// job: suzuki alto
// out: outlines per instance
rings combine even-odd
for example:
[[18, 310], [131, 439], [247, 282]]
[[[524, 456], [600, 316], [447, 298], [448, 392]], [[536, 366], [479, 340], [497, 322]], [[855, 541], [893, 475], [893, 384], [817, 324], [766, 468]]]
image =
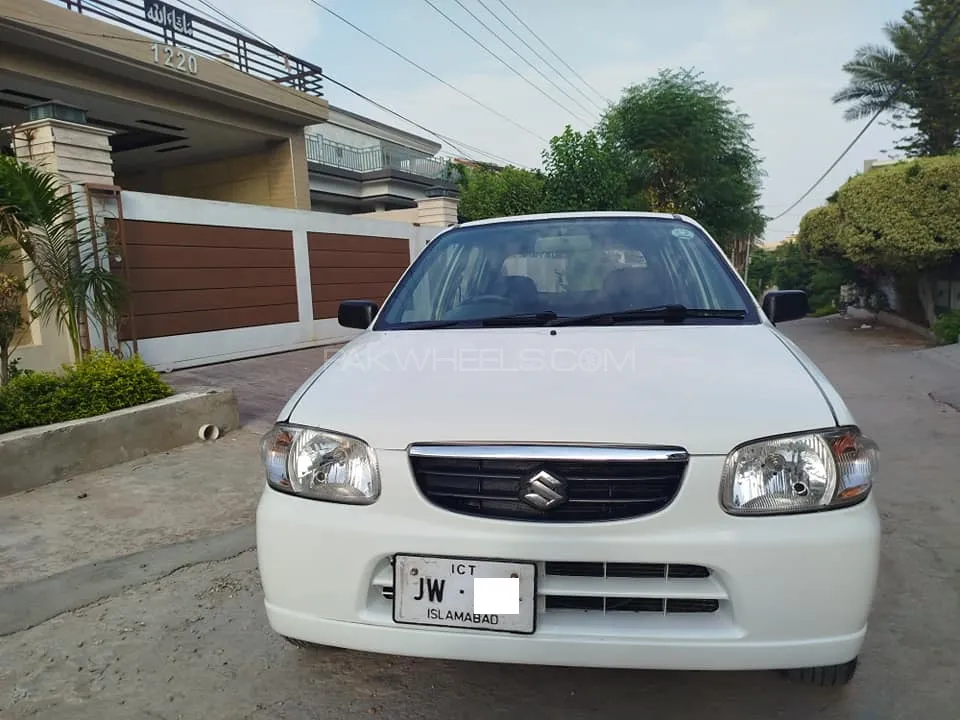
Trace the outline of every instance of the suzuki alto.
[[781, 670], [794, 679], [822, 685], [845, 685], [854, 675], [877, 583], [881, 528], [873, 492], [879, 454], [827, 378], [776, 325], [808, 315], [804, 292], [772, 290], [758, 303], [715, 241], [699, 223], [683, 215], [626, 212], [548, 214], [465, 223], [442, 230], [418, 255], [382, 304], [354, 299], [339, 306], [339, 324], [361, 331], [293, 394], [261, 444], [266, 481], [257, 511], [257, 550], [267, 617], [273, 630], [297, 644], [456, 660], [593, 667], [689, 670]]

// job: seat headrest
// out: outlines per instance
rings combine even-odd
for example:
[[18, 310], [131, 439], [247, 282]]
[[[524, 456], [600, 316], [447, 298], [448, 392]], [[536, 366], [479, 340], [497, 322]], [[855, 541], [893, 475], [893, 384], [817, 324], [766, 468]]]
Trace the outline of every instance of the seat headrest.
[[607, 274], [603, 283], [603, 290], [605, 294], [625, 292], [651, 286], [655, 281], [648, 267], [626, 267], [614, 270]]

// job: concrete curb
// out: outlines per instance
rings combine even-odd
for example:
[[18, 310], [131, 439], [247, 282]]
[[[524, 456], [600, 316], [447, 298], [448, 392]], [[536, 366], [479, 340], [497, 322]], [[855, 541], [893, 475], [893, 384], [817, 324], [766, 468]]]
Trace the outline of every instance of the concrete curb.
[[209, 424], [217, 427], [221, 435], [239, 427], [239, 412], [236, 397], [231, 389], [208, 389], [187, 390], [168, 398], [99, 416], [16, 431], [0, 435], [0, 497], [185, 445], [200, 440], [198, 433], [202, 425]]
[[72, 611], [120, 593], [129, 588], [158, 580], [180, 569], [201, 563], [224, 561], [256, 547], [255, 526], [247, 525], [217, 535], [149, 549], [129, 555], [84, 565], [35, 581], [0, 589], [0, 637], [31, 628], [63, 613]]
[[876, 312], [860, 308], [846, 308], [846, 313], [849, 317], [863, 321], [893, 327], [911, 332], [929, 341], [936, 342], [936, 337], [931, 330], [892, 313], [884, 311]]

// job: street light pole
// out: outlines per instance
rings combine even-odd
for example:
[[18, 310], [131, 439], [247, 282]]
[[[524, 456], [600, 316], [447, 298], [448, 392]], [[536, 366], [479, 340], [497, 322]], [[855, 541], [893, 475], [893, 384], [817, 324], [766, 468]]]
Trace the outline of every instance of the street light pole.
[[749, 239], [747, 245], [747, 246], [744, 264], [744, 283], [747, 284], [748, 282], [749, 270], [750, 258], [750, 254], [753, 243], [753, 239]]

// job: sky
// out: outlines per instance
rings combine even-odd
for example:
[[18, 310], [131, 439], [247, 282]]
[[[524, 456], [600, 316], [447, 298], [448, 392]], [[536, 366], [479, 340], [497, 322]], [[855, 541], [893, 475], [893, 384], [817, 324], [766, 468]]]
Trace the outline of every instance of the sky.
[[[491, 112], [391, 53], [309, 0], [167, 0], [201, 10], [210, 4], [287, 52], [321, 66], [326, 74], [438, 134], [523, 167], [539, 167], [546, 139], [560, 133], [567, 124], [584, 131], [596, 123], [606, 102], [618, 100], [624, 88], [643, 82], [663, 68], [691, 68], [731, 89], [729, 96], [752, 123], [754, 141], [767, 175], [761, 201], [767, 216], [777, 216], [804, 194], [858, 133], [866, 121], [848, 122], [830, 97], [847, 82], [841, 67], [861, 44], [883, 42], [883, 24], [896, 19], [913, 3], [907, 0], [607, 0], [503, 0], [512, 10], [600, 95], [576, 77], [496, 0], [316, 0], [450, 84], [495, 110]], [[765, 240], [778, 240], [793, 232], [804, 213], [819, 204], [852, 174], [862, 170], [864, 160], [888, 158], [897, 135], [877, 122], [820, 185], [790, 213], [769, 223]], [[325, 97], [333, 104], [427, 137], [425, 132], [327, 82]], [[431, 2], [506, 62], [500, 62], [430, 6]], [[500, 17], [562, 74], [556, 74], [495, 18]], [[565, 96], [514, 53], [511, 47], [540, 69], [571, 97]], [[507, 42], [508, 46], [467, 13], [465, 6]], [[446, 143], [444, 153], [462, 155]]]

